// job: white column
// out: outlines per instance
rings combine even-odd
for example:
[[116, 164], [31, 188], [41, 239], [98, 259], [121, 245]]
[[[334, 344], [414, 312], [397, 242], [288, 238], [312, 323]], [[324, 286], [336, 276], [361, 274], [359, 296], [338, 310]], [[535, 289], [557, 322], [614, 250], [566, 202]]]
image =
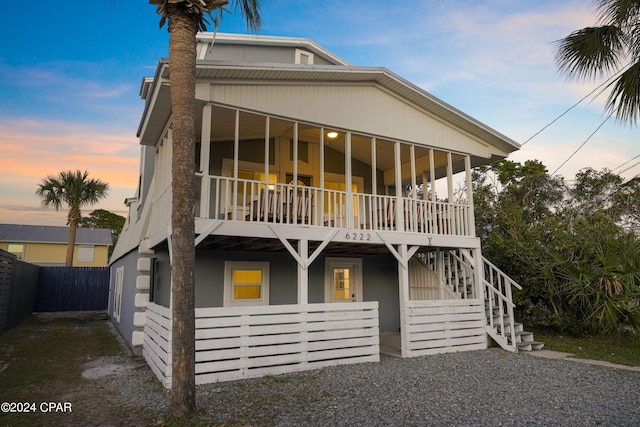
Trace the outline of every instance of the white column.
[[471, 166], [471, 162], [470, 157], [468, 154], [465, 158], [465, 166], [466, 178], [467, 192], [468, 214], [468, 234], [475, 237], [475, 217], [473, 197], [472, 179]]
[[265, 119], [265, 142], [264, 163], [265, 185], [265, 189], [268, 189], [269, 181], [269, 174], [270, 142], [270, 118], [268, 115]]
[[298, 304], [308, 304], [308, 269], [306, 265], [308, 260], [308, 239], [301, 239], [298, 243], [298, 252], [299, 256], [303, 263], [298, 262], [297, 276], [298, 288]]
[[320, 160], [319, 158], [320, 166], [319, 177], [320, 181], [318, 185], [322, 192], [316, 198], [316, 202], [318, 206], [318, 211], [315, 217], [320, 219], [315, 225], [323, 225], [325, 220], [324, 216], [325, 214], [324, 202], [325, 172], [325, 129], [321, 127], [320, 132]]
[[408, 252], [406, 244], [399, 244], [397, 250], [399, 259], [398, 260], [398, 271], [399, 293], [399, 301], [401, 340], [401, 353], [402, 357], [408, 357], [408, 353], [409, 331], [407, 330], [406, 317], [406, 305], [409, 300], [409, 285], [408, 262]]
[[208, 104], [203, 107], [202, 114], [201, 144], [200, 155], [200, 161], [199, 170], [202, 172], [200, 210], [199, 216], [203, 218], [209, 218], [210, 216], [209, 208], [210, 204], [210, 186], [211, 182], [209, 173], [210, 171], [210, 154], [211, 132], [212, 108], [211, 104]]
[[474, 268], [475, 275], [474, 279], [475, 283], [475, 291], [476, 293], [475, 298], [480, 298], [484, 299], [484, 285], [483, 281], [484, 277], [484, 263], [480, 247], [472, 250], [471, 251], [475, 265]]
[[453, 177], [452, 156], [451, 152], [447, 152], [447, 176], [448, 198], [448, 216], [447, 214], [448, 222], [448, 227], [445, 228], [447, 234], [454, 234], [457, 232], [458, 228], [454, 221], [455, 221], [454, 210], [453, 205], [454, 201], [453, 199], [454, 195], [453, 184]]
[[351, 132], [347, 132], [345, 136], [345, 170], [346, 192], [345, 208], [346, 212], [346, 224], [348, 228], [354, 228], [354, 211], [352, 184], [352, 170], [351, 153], [352, 149], [351, 144]]
[[401, 144], [397, 140], [394, 144], [395, 170], [395, 190], [396, 194], [395, 198], [396, 212], [395, 211], [396, 217], [395, 221], [396, 225], [396, 230], [400, 231], [404, 230], [403, 218], [402, 195], [402, 186], [401, 163]]

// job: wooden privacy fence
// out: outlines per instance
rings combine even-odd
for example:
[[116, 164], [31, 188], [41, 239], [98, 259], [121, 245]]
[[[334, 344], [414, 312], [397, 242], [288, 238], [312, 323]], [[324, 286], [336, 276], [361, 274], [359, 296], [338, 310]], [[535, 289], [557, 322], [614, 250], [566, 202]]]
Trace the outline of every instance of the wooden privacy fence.
[[41, 267], [35, 310], [36, 312], [79, 311], [106, 310], [108, 303], [109, 281], [109, 267]]
[[[326, 366], [379, 361], [378, 302], [372, 302], [238, 307], [196, 308], [196, 383], [201, 384], [315, 369]], [[171, 314], [168, 308], [151, 303], [147, 307], [143, 354], [155, 374], [168, 389], [171, 385]]]
[[39, 267], [16, 259], [14, 255], [8, 253], [0, 250], [0, 333], [12, 328], [20, 323], [33, 312], [36, 295], [38, 280]]

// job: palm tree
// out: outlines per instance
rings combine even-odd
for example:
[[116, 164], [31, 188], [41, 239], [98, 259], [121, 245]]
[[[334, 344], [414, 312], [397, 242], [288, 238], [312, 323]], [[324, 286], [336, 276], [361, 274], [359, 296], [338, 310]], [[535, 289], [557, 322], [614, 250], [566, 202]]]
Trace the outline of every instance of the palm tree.
[[[206, 30], [205, 13], [211, 17], [214, 12], [220, 15], [228, 0], [149, 0], [149, 4], [157, 4], [157, 13], [161, 15], [160, 27], [168, 20], [169, 40], [170, 89], [172, 113], [172, 207], [171, 224], [172, 266], [171, 280], [173, 288], [172, 313], [172, 380], [171, 411], [174, 416], [191, 417], [195, 411], [195, 295], [194, 289], [195, 243], [194, 209], [195, 203], [195, 122], [194, 117], [195, 99], [196, 43], [197, 30]], [[257, 30], [261, 25], [260, 0], [234, 0], [235, 6], [240, 8], [250, 30]]]
[[596, 9], [599, 14], [598, 26], [584, 28], [573, 32], [557, 42], [556, 62], [561, 72], [571, 78], [586, 80], [607, 76], [611, 81], [607, 87], [612, 87], [606, 106], [606, 111], [616, 116], [619, 121], [635, 124], [640, 116], [640, 0], [595, 0]]
[[108, 189], [108, 184], [98, 179], [88, 179], [88, 171], [62, 171], [57, 177], [49, 176], [39, 184], [35, 194], [42, 198], [42, 205], [45, 207], [53, 207], [58, 211], [64, 204], [69, 210], [67, 223], [69, 227], [69, 235], [65, 265], [72, 266], [77, 226], [81, 218], [81, 210], [83, 206], [96, 204], [100, 200], [107, 196]]

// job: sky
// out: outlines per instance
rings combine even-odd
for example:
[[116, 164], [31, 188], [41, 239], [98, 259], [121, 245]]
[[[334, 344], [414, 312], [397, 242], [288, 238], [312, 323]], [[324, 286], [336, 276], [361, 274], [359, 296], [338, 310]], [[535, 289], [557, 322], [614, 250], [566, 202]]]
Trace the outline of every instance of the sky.
[[[584, 143], [584, 147], [556, 172], [570, 180], [580, 168], [611, 169], [628, 179], [640, 174], [640, 149], [638, 128], [609, 119], [587, 142], [588, 137], [607, 119], [602, 109], [607, 95], [587, 98], [530, 141], [525, 142], [603, 82], [575, 82], [558, 73], [554, 60], [554, 42], [576, 30], [596, 23], [592, 0], [404, 0], [399, 2], [361, 1], [262, 0], [264, 24], [258, 34], [309, 38], [355, 66], [383, 66], [450, 104], [524, 146], [508, 158], [514, 161], [539, 160], [553, 173]], [[3, 2], [3, 24], [0, 28], [0, 143], [0, 223], [47, 225], [66, 225], [66, 211], [43, 210], [35, 191], [42, 179], [65, 170], [87, 170], [91, 178], [101, 179], [110, 185], [109, 197], [84, 212], [103, 208], [126, 216], [125, 198], [134, 196], [138, 179], [140, 149], [136, 133], [144, 105], [138, 94], [143, 77], [152, 77], [159, 59], [168, 57], [168, 33], [166, 27], [159, 29], [155, 7], [142, 0], [87, 0], [63, 6], [58, 2], [40, 2], [37, 7], [25, 7], [20, 1]], [[231, 5], [220, 23], [220, 33], [249, 33], [241, 16]]]

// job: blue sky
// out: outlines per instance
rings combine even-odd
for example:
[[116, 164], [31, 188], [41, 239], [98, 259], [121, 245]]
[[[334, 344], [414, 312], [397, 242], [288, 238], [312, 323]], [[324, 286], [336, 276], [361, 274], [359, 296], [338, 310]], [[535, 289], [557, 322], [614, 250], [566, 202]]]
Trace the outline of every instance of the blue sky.
[[[87, 0], [62, 7], [59, 2], [43, 2], [32, 8], [13, 1], [2, 5], [6, 22], [0, 28], [0, 50], [0, 162], [3, 172], [0, 177], [0, 222], [65, 225], [65, 214], [41, 210], [34, 192], [41, 179], [67, 169], [87, 169], [91, 176], [105, 180], [112, 188], [108, 199], [96, 207], [118, 212], [124, 211], [123, 199], [134, 194], [137, 181], [139, 148], [135, 134], [143, 107], [138, 93], [143, 76], [152, 76], [159, 58], [168, 56], [168, 34], [166, 28], [159, 29], [155, 8], [144, 1]], [[555, 71], [552, 43], [576, 29], [596, 23], [591, 0], [547, 1], [509, 0], [407, 0], [400, 2], [275, 0], [262, 2], [264, 26], [259, 34], [309, 38], [353, 64], [386, 67], [471, 116], [522, 143], [596, 87], [599, 82], [571, 83]], [[601, 113], [605, 95], [581, 104], [510, 157], [514, 160], [540, 159], [552, 173], [581, 145], [606, 117]], [[610, 120], [558, 173], [570, 179], [583, 167], [614, 169], [640, 154], [637, 129]], [[234, 33], [248, 32], [238, 13], [225, 14], [218, 31]], [[622, 174], [629, 178], [640, 173], [640, 164]], [[635, 164], [634, 160], [616, 172]]]

